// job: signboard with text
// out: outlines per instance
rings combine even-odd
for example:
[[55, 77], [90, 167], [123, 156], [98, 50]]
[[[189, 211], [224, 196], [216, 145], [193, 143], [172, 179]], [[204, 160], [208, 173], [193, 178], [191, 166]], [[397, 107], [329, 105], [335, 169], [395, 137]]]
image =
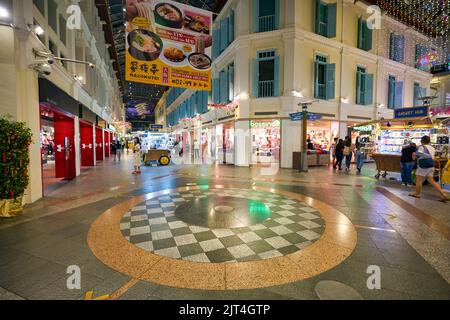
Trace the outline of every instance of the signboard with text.
[[142, 1], [126, 0], [126, 63], [125, 76], [127, 81], [199, 90], [211, 91], [211, 67], [212, 63], [211, 54], [212, 37], [211, 36], [213, 19], [211, 12], [169, 0], [146, 0]]
[[[301, 121], [303, 118], [303, 112], [295, 112], [297, 113], [293, 113], [289, 114], [291, 121]], [[322, 115], [320, 114], [308, 112], [307, 115], [307, 120], [309, 121], [313, 121], [318, 120], [322, 118]]]
[[395, 109], [394, 112], [394, 118], [397, 119], [415, 118], [418, 117], [427, 117], [428, 115], [428, 107], [415, 107], [413, 108], [407, 108]]

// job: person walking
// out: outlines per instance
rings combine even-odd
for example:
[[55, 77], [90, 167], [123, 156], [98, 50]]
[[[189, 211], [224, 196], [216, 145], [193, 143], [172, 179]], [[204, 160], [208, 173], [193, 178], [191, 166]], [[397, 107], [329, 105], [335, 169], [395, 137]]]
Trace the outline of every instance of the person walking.
[[338, 138], [336, 137], [335, 137], [330, 149], [330, 153], [332, 157], [332, 164], [334, 171], [336, 168], [336, 147], [338, 142]]
[[362, 145], [360, 142], [360, 138], [358, 137], [356, 138], [355, 147], [356, 161], [357, 175], [360, 175], [361, 173], [362, 168], [364, 164], [364, 159], [365, 155], [363, 151], [362, 150]]
[[345, 158], [346, 172], [348, 174], [350, 170], [350, 167], [354, 149], [354, 146], [352, 146], [351, 139], [348, 135], [347, 137], [346, 135], [344, 143], [344, 147], [343, 154]]
[[402, 182], [405, 186], [412, 185], [413, 185], [412, 176], [412, 172], [414, 165], [414, 160], [416, 157], [416, 151], [417, 147], [414, 143], [410, 141], [409, 143], [402, 147], [401, 154], [401, 176]]
[[117, 159], [120, 163], [121, 158], [122, 146], [119, 140], [116, 140], [114, 144], [115, 146], [116, 153], [115, 154], [115, 160], [117, 157]]
[[430, 146], [430, 136], [423, 136], [421, 139], [421, 145], [417, 149], [416, 153], [417, 159], [416, 182], [416, 188], [415, 193], [409, 194], [411, 196], [416, 198], [420, 198], [422, 190], [422, 185], [425, 179], [440, 193], [440, 202], [448, 202], [448, 197], [435, 180], [434, 182], [434, 175], [435, 165], [434, 161], [435, 151], [434, 147]]
[[116, 161], [116, 145], [114, 140], [110, 145], [111, 153], [113, 156], [113, 161]]
[[134, 169], [133, 174], [139, 174], [141, 173], [140, 169], [141, 165], [141, 146], [140, 139], [137, 137], [135, 137], [134, 140], [133, 152], [134, 160]]
[[196, 163], [196, 162], [200, 157], [200, 145], [198, 140], [196, 138], [194, 141], [194, 163]]
[[342, 169], [342, 163], [344, 156], [343, 152], [344, 148], [344, 141], [341, 139], [339, 139], [337, 144], [336, 147], [335, 153], [336, 155], [336, 166], [337, 166], [339, 171], [343, 170]]

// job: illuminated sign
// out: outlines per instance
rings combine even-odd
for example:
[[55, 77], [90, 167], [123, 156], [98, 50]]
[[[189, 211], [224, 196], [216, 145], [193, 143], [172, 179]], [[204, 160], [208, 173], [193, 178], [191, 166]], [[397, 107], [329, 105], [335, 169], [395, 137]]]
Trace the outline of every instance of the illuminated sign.
[[408, 118], [423, 117], [427, 117], [428, 115], [428, 107], [415, 107], [413, 108], [406, 108], [398, 109], [394, 110], [394, 118], [399, 119]]
[[274, 120], [272, 121], [251, 121], [250, 124], [251, 128], [271, 127], [280, 127], [280, 120]]

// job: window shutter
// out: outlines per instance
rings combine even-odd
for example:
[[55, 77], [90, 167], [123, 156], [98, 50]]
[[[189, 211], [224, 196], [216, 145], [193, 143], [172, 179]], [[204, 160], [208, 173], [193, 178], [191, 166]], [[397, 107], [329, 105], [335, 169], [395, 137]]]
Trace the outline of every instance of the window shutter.
[[280, 57], [278, 54], [274, 59], [274, 89], [273, 96], [277, 97], [280, 96], [281, 96], [280, 87], [281, 87], [280, 84], [281, 79], [280, 76]]
[[402, 103], [403, 93], [403, 83], [402, 81], [398, 81], [396, 82], [395, 83], [395, 88], [394, 105], [395, 109], [399, 109], [403, 107]]
[[358, 23], [357, 46], [359, 49], [363, 49], [363, 20], [360, 16], [358, 19]]
[[194, 117], [196, 115], [197, 111], [196, 105], [197, 103], [197, 92], [196, 94], [191, 96], [190, 101], [190, 111], [191, 117]]
[[204, 112], [208, 112], [209, 111], [208, 106], [208, 92], [204, 91], [203, 94], [203, 104]]
[[218, 57], [220, 53], [220, 30], [218, 29], [213, 29], [213, 57], [214, 59]]
[[220, 73], [220, 98], [219, 102], [222, 103], [226, 103], [227, 97], [227, 76], [225, 70], [222, 70]]
[[404, 62], [405, 46], [405, 40], [404, 36], [399, 36], [397, 42], [398, 40], [398, 47], [399, 51], [398, 56], [398, 62]]
[[258, 59], [254, 59], [252, 62], [252, 94], [255, 98], [259, 97], [258, 91], [259, 81], [259, 63]]
[[254, 0], [252, 1], [253, 11], [253, 31], [254, 33], [258, 33], [259, 31], [259, 0]]
[[222, 52], [227, 48], [228, 40], [228, 22], [227, 24], [228, 19], [222, 19], [224, 20], [220, 21], [220, 52]]
[[319, 79], [318, 78], [319, 68], [319, 64], [316, 60], [314, 63], [314, 97], [317, 98], [319, 97], [319, 87], [318, 83]]
[[337, 7], [337, 3], [327, 4], [327, 36], [328, 38], [332, 38], [336, 37], [336, 23]]
[[335, 97], [335, 64], [327, 64], [326, 67], [325, 71], [326, 81], [326, 98], [327, 100], [336, 98]]
[[274, 25], [274, 29], [276, 30], [280, 28], [280, 2], [279, 0], [275, 0], [275, 10]]
[[235, 36], [234, 35], [234, 10], [231, 10], [228, 20], [229, 29], [228, 32], [228, 41], [230, 45], [234, 40]]
[[234, 99], [234, 64], [230, 64], [228, 67], [228, 75], [229, 91], [228, 93], [229, 101], [233, 101]]
[[217, 79], [213, 79], [213, 103], [219, 103], [220, 97], [220, 83], [219, 79], [215, 78]]
[[320, 11], [321, 5], [320, 7], [321, 1], [322, 0], [315, 0], [315, 32], [316, 34], [320, 34]]
[[394, 60], [394, 50], [395, 44], [394, 46], [395, 40], [395, 34], [391, 33], [390, 36], [389, 53], [389, 59]]
[[364, 50], [369, 51], [372, 49], [372, 37], [373, 39], [372, 33], [372, 29], [369, 28], [366, 21], [364, 21], [363, 24], [364, 39], [363, 48]]
[[420, 95], [420, 88], [418, 84], [416, 83], [414, 83], [413, 101], [413, 107], [419, 106], [419, 101], [418, 99]]
[[362, 73], [358, 71], [356, 74], [356, 104], [362, 104], [361, 97], [361, 93]]
[[395, 106], [395, 79], [391, 78], [389, 78], [388, 85], [388, 108], [394, 108]]
[[366, 105], [371, 105], [373, 102], [373, 83], [374, 75], [372, 74], [365, 74], [364, 77], [365, 85], [364, 100], [363, 104]]

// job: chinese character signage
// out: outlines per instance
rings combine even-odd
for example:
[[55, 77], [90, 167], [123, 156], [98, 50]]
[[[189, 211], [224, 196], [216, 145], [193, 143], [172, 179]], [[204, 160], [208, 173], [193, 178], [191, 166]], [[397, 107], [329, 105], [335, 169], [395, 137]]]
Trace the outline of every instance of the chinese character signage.
[[126, 0], [126, 81], [177, 87], [199, 90], [211, 90], [211, 50], [212, 40], [211, 33], [213, 19], [211, 12], [169, 0]]

